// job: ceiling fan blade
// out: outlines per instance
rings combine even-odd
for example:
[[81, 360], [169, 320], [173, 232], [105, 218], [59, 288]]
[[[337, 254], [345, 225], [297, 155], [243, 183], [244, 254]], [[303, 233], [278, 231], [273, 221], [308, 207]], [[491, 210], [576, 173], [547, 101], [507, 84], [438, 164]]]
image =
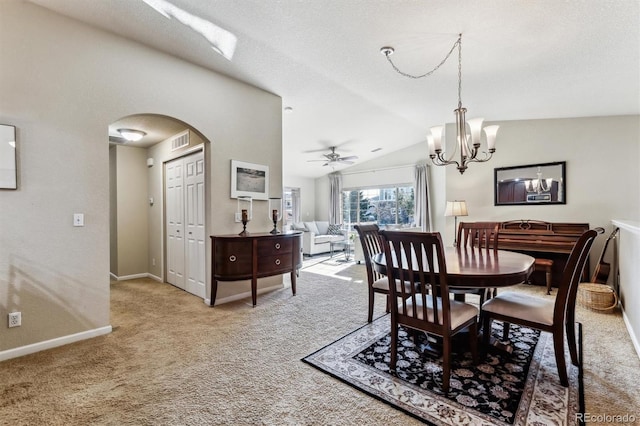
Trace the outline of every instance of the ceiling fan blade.
[[319, 159], [315, 160], [307, 160], [307, 162], [325, 162], [328, 160], [324, 159]]
[[348, 156], [344, 157], [340, 157], [339, 160], [340, 161], [346, 161], [357, 160], [358, 158], [358, 156]]
[[354, 162], [352, 161], [339, 160], [339, 163], [344, 164], [354, 164]]

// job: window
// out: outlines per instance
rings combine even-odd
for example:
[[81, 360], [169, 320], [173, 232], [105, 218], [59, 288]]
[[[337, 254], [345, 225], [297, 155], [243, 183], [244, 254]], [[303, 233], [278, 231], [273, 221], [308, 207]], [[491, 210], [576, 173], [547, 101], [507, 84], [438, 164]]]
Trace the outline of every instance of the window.
[[291, 225], [295, 222], [300, 222], [300, 188], [293, 188], [285, 187], [283, 194], [283, 208], [285, 214], [283, 218], [285, 225]]
[[362, 188], [343, 191], [343, 223], [351, 225], [362, 223], [375, 223], [379, 225], [409, 225], [414, 223], [414, 209], [415, 199], [413, 186], [408, 185], [406, 186], [383, 187], [373, 188]]

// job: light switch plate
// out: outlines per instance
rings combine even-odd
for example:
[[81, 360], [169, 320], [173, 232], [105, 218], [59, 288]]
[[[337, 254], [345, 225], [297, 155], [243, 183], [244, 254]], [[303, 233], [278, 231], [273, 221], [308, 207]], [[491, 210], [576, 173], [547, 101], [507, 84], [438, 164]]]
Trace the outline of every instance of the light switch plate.
[[74, 213], [73, 218], [73, 226], [77, 227], [81, 227], [84, 226], [84, 214], [80, 213]]

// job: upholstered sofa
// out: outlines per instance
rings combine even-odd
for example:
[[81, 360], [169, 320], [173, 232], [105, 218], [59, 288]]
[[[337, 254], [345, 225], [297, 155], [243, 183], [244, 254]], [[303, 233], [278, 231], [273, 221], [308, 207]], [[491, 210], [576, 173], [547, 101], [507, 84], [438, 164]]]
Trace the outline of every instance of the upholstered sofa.
[[292, 227], [293, 230], [303, 230], [303, 254], [311, 256], [316, 254], [330, 252], [331, 248], [329, 243], [334, 242], [343, 241], [346, 237], [346, 233], [339, 228], [341, 227], [334, 225], [329, 225], [328, 221], [314, 221], [310, 222], [295, 223]]

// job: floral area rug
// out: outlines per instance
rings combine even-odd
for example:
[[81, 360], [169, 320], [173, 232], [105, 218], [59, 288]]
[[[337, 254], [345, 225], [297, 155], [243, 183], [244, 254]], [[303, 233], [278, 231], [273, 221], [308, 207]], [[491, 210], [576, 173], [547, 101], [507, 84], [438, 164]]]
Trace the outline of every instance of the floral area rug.
[[[429, 424], [445, 425], [551, 425], [580, 424], [578, 413], [584, 413], [581, 369], [571, 365], [567, 349], [566, 359], [569, 365], [569, 388], [564, 388], [559, 384], [551, 334], [511, 324], [510, 338], [512, 353], [492, 347], [476, 366], [472, 364], [470, 352], [454, 354], [448, 397], [441, 392], [442, 375], [441, 358], [424, 348], [430, 343], [421, 332], [414, 343], [413, 336], [401, 327], [399, 334], [398, 361], [396, 373], [389, 372], [390, 352], [390, 317], [385, 315], [307, 357], [303, 361], [340, 380]], [[502, 324], [494, 320], [492, 333], [497, 338], [502, 335]]]

